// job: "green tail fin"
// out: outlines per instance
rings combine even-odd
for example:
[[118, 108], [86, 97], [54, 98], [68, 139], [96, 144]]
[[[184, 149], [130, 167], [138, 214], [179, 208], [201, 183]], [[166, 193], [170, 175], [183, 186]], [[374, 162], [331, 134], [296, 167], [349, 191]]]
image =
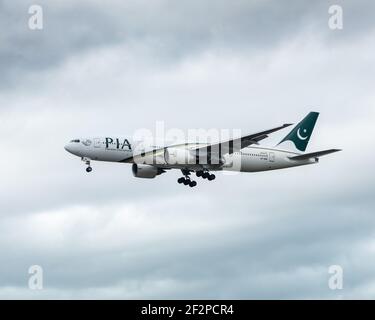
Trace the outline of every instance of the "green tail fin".
[[280, 144], [286, 141], [292, 141], [298, 150], [304, 152], [306, 148], [311, 136], [316, 122], [319, 115], [319, 112], [310, 112], [301, 122], [297, 124], [293, 130], [278, 144]]

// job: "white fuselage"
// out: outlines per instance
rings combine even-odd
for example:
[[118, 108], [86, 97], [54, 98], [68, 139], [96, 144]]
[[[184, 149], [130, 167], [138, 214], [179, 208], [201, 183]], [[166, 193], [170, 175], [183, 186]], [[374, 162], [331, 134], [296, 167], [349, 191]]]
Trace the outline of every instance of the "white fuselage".
[[160, 168], [173, 168], [180, 169], [184, 168], [195, 169], [203, 168], [215, 171], [218, 170], [223, 170], [247, 172], [254, 172], [272, 170], [311, 164], [319, 162], [317, 158], [301, 160], [293, 160], [289, 158], [298, 155], [298, 153], [276, 149], [268, 148], [257, 146], [249, 146], [231, 154], [223, 155], [221, 164], [213, 164], [209, 163], [201, 164], [170, 164], [165, 161], [164, 152], [166, 148], [180, 148], [185, 150], [194, 149], [198, 146], [204, 146], [204, 144], [191, 143], [175, 144], [168, 144], [160, 143], [159, 145], [151, 144], [142, 144], [130, 143], [131, 139], [121, 138], [90, 138], [73, 140], [65, 146], [66, 150], [75, 155], [84, 159], [98, 161], [118, 162], [129, 163], [144, 163], [156, 166]]

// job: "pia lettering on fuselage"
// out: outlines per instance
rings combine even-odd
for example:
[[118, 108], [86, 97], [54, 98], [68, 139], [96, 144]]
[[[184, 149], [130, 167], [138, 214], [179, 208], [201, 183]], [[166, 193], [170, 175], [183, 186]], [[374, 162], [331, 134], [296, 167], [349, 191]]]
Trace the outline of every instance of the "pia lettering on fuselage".
[[132, 148], [130, 142], [126, 139], [123, 140], [123, 141], [118, 138], [114, 138], [107, 137], [105, 140], [106, 149], [111, 149], [124, 150], [129, 149], [127, 150], [132, 150]]

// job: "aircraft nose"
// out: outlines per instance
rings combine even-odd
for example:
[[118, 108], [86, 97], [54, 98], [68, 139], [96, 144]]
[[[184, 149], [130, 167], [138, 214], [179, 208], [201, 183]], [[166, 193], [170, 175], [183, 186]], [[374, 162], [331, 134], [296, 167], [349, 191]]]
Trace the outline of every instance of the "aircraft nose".
[[64, 147], [65, 150], [71, 153], [72, 152], [70, 144], [66, 144]]

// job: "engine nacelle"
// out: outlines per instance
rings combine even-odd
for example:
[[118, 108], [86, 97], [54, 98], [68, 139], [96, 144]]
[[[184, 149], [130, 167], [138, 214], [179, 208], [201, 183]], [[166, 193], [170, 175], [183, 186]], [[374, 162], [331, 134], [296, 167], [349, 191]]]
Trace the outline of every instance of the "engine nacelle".
[[159, 168], [150, 165], [142, 164], [135, 164], [135, 162], [132, 166], [132, 172], [134, 177], [141, 178], [149, 178], [147, 179], [155, 178], [157, 174], [158, 175], [162, 173]]
[[182, 165], [187, 164], [196, 164], [196, 160], [195, 157], [189, 150], [176, 148], [166, 148], [164, 154], [164, 159], [167, 164], [172, 165], [178, 164]]

